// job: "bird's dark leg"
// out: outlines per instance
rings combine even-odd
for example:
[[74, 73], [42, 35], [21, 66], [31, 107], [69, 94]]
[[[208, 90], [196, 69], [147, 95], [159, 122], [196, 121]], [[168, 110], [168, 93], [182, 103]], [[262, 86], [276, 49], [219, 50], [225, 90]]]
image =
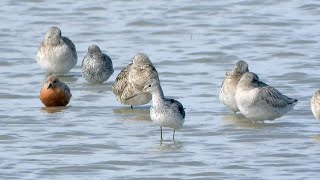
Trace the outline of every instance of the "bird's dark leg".
[[162, 126], [160, 126], [161, 136], [161, 142], [163, 140], [162, 133]]
[[173, 141], [175, 141], [175, 128], [173, 131]]
[[130, 106], [132, 110], [133, 108], [132, 104], [131, 106]]

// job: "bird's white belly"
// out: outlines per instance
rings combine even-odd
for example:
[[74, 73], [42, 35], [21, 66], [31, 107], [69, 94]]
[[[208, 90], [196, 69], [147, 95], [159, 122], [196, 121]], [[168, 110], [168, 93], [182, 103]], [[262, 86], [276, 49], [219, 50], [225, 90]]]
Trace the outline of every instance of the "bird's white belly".
[[219, 96], [220, 99], [223, 103], [224, 104], [232, 111], [234, 112], [238, 112], [239, 110], [234, 97], [232, 94], [227, 92], [221, 91], [220, 95]]
[[175, 129], [179, 129], [183, 126], [184, 120], [184, 119], [181, 115], [174, 112], [172, 112], [168, 109], [161, 109], [151, 108], [150, 111], [150, 116], [153, 122], [154, 122], [160, 126], [165, 127], [169, 127]]
[[268, 120], [273, 120], [282, 116], [283, 114], [280, 109], [278, 109], [274, 108], [269, 105], [261, 103], [257, 103], [256, 105], [248, 106], [243, 106], [239, 107], [244, 116], [251, 120], [259, 121]]
[[41, 67], [41, 68], [50, 73], [64, 73], [69, 72], [71, 68], [73, 68], [76, 64], [77, 60], [73, 55], [71, 50], [67, 45], [63, 45], [61, 46], [54, 46], [50, 48], [42, 49], [44, 50], [39, 51], [38, 55], [38, 59], [37, 59]]
[[243, 93], [242, 93], [240, 98], [239, 96], [235, 99], [237, 100], [237, 104], [242, 114], [247, 118], [251, 120], [258, 121], [269, 120], [273, 120], [280, 117], [286, 113], [290, 109], [289, 105], [288, 107], [275, 107], [258, 97], [249, 93], [255, 93], [253, 89], [251, 92]]

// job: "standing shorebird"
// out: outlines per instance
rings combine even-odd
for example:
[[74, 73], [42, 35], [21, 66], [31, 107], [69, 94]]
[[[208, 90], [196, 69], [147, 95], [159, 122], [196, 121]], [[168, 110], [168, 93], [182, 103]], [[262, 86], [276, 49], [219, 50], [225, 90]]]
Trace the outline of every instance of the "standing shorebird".
[[317, 90], [312, 97], [311, 102], [311, 109], [313, 114], [316, 119], [320, 119], [320, 90]]
[[249, 72], [248, 65], [246, 62], [241, 60], [236, 63], [233, 70], [225, 74], [225, 78], [221, 86], [221, 88], [219, 96], [220, 101], [232, 111], [235, 113], [239, 111], [239, 109], [237, 105], [234, 97], [236, 93], [236, 89], [239, 81], [244, 73]]
[[111, 75], [112, 75], [114, 71], [112, 62], [109, 56], [101, 52], [100, 48], [99, 47], [95, 45], [90, 45], [92, 46], [89, 46], [87, 55], [84, 58], [82, 62], [82, 74], [83, 78], [89, 82], [94, 83], [101, 83], [108, 80]]
[[184, 109], [182, 105], [179, 101], [173, 99], [169, 99], [165, 98], [160, 84], [160, 81], [156, 79], [152, 79], [147, 82], [144, 87], [142, 91], [143, 92], [147, 92], [152, 94], [152, 106], [150, 109], [150, 114], [151, 120], [160, 126], [161, 134], [161, 140], [163, 139], [162, 132], [162, 127], [168, 127], [173, 128], [173, 141], [175, 138], [175, 130], [178, 129], [182, 128], [183, 125], [185, 120], [185, 113]]
[[57, 27], [50, 27], [45, 36], [45, 38], [40, 45], [36, 58], [38, 63], [41, 67], [45, 71], [50, 74], [54, 73], [55, 74], [62, 74], [67, 73], [76, 65], [77, 61], [77, 54], [75, 46], [71, 40], [66, 37], [61, 36], [61, 30]]
[[40, 92], [40, 99], [45, 106], [47, 107], [62, 106], [66, 106], [69, 102], [71, 98], [72, 95], [70, 90], [68, 86], [63, 82], [62, 82], [54, 75], [49, 75], [45, 83], [43, 85]]
[[141, 92], [145, 85], [148, 80], [153, 79], [159, 80], [157, 71], [150, 60], [146, 54], [142, 53], [139, 53], [133, 57], [132, 63], [131, 63], [119, 73], [112, 87], [113, 93], [117, 96], [117, 100], [124, 104], [131, 105], [131, 109], [133, 105], [141, 105], [149, 103], [151, 100], [151, 94], [147, 92], [141, 93]]
[[235, 98], [238, 107], [241, 113], [248, 119], [255, 121], [273, 120], [282, 116], [292, 109], [296, 104], [298, 100], [290, 98], [284, 95], [274, 88], [260, 81], [257, 75], [251, 72], [246, 72], [242, 77], [239, 82], [237, 86]]

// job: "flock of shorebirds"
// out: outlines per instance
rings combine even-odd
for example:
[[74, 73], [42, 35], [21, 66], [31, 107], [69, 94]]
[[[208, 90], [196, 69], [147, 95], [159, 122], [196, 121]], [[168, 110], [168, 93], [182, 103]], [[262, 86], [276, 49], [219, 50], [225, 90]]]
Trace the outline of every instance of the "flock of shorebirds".
[[[175, 130], [179, 129], [183, 126], [185, 117], [185, 111], [183, 106], [178, 100], [165, 98], [160, 82], [158, 72], [146, 54], [142, 53], [138, 53], [133, 58], [132, 62], [119, 73], [112, 87], [112, 91], [120, 102], [127, 105], [134, 106], [146, 104], [152, 100], [152, 105], [150, 109], [150, 114], [151, 120], [160, 126], [162, 141], [162, 127], [168, 127], [173, 128], [173, 139], [174, 141]], [[249, 71], [248, 64], [244, 61], [238, 61], [230, 72], [227, 72], [221, 87], [219, 98], [223, 104], [235, 113], [240, 112], [248, 119], [254, 122], [268, 120], [273, 120], [282, 116], [292, 109], [299, 100], [287, 97], [276, 89], [261, 81], [255, 73]], [[44, 39], [40, 45], [36, 58], [38, 63], [44, 71], [50, 74], [40, 90], [40, 99], [46, 107], [62, 106], [66, 106], [69, 102], [72, 96], [70, 88], [54, 74], [58, 75], [67, 73], [77, 64], [77, 54], [75, 46], [69, 38], [61, 35], [61, 30], [57, 27], [50, 27], [46, 34]], [[90, 83], [101, 83], [107, 81], [114, 71], [112, 62], [109, 56], [103, 53], [97, 45], [90, 45], [87, 54], [84, 58], [81, 65], [83, 78]], [[316, 118], [320, 119], [320, 90], [313, 95], [311, 102], [311, 108], [313, 113]]]

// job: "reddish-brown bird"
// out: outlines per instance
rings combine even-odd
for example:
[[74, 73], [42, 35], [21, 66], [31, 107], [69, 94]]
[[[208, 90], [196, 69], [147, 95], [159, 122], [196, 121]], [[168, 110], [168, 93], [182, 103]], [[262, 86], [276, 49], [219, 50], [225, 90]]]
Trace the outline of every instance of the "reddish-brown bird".
[[62, 106], [66, 106], [69, 102], [71, 98], [72, 95], [70, 90], [68, 86], [63, 82], [62, 82], [54, 75], [50, 75], [47, 79], [45, 83], [43, 85], [40, 92], [40, 99], [45, 106], [47, 107]]

